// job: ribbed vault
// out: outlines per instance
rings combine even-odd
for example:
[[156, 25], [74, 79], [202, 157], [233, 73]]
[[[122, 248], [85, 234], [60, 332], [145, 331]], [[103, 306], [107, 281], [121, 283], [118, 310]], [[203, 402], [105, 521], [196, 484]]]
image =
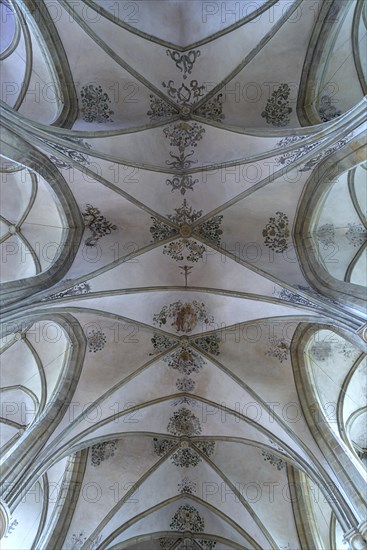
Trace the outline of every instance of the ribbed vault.
[[2, 100], [2, 186], [3, 306], [1, 385], [2, 408], [1, 421], [3, 482], [1, 496], [2, 546], [4, 550], [52, 549], [87, 550], [340, 549], [344, 538], [352, 548], [367, 548], [365, 507], [366, 391], [365, 239], [366, 17], [363, 2], [316, 2], [312, 9], [306, 0], [215, 2], [152, 1], [124, 2], [11, 0], [0, 4], [7, 20], [0, 58], [6, 79]]

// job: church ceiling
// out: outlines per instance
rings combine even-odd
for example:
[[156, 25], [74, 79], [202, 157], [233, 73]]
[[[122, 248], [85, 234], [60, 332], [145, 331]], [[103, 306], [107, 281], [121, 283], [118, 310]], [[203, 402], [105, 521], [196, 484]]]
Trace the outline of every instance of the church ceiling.
[[362, 511], [367, 501], [361, 489], [366, 455], [366, 326], [365, 303], [366, 233], [365, 139], [366, 119], [366, 12], [362, 1], [317, 3], [311, 8], [307, 0], [218, 2], [150, 1], [124, 2], [11, 0], [0, 2], [3, 21], [0, 58], [5, 85], [2, 90], [1, 224], [3, 321], [1, 378], [3, 478], [1, 513], [3, 550], [201, 549], [206, 550], [341, 548], [343, 537], [365, 536]]

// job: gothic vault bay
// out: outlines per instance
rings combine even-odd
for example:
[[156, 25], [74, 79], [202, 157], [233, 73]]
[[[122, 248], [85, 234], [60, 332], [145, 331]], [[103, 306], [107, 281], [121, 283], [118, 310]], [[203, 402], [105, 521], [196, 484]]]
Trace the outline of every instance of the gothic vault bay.
[[72, 0], [0, 0], [1, 128], [1, 300], [2, 304], [0, 546], [5, 550], [367, 550], [367, 367], [366, 280], [367, 267], [366, 176], [367, 4], [365, 0]]

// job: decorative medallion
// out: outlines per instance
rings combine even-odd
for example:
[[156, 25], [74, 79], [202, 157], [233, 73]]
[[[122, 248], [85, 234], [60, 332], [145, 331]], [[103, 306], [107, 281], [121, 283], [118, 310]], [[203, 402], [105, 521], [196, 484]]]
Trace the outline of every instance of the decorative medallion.
[[191, 50], [186, 53], [182, 53], [176, 50], [167, 49], [166, 52], [169, 57], [174, 61], [176, 66], [180, 71], [184, 79], [186, 79], [187, 75], [191, 74], [194, 64], [197, 59], [201, 54], [200, 50]]
[[289, 105], [290, 88], [288, 84], [284, 83], [279, 86], [279, 89], [274, 90], [266, 105], [265, 110], [261, 114], [262, 117], [266, 119], [267, 124], [279, 127], [285, 127], [290, 121], [289, 115], [292, 111], [292, 109]]
[[214, 98], [209, 100], [195, 110], [195, 114], [204, 118], [218, 122], [222, 122], [226, 116], [222, 113], [223, 107], [223, 94], [219, 94]]
[[169, 440], [160, 438], [153, 438], [153, 443], [154, 451], [159, 457], [163, 456], [169, 452], [175, 445], [177, 443], [173, 440]]
[[182, 374], [188, 375], [199, 372], [206, 364], [205, 360], [194, 350], [189, 347], [185, 346], [177, 350], [169, 356], [163, 359], [168, 365], [168, 366]]
[[91, 352], [96, 353], [97, 351], [101, 351], [104, 347], [107, 341], [105, 333], [99, 330], [90, 330], [87, 335], [88, 351]]
[[[68, 157], [73, 161], [78, 163], [84, 166], [88, 166], [90, 163], [87, 157], [82, 153], [53, 142], [46, 140], [42, 140], [46, 143], [64, 155]], [[69, 164], [63, 160], [51, 154], [50, 159], [58, 168], [65, 169], [71, 169], [72, 165]], [[75, 143], [87, 149], [91, 148], [90, 144], [86, 142], [84, 143], [82, 138], [74, 137], [65, 137], [64, 138], [71, 142]]]
[[201, 432], [201, 427], [199, 419], [189, 410], [184, 407], [174, 412], [169, 421], [167, 428], [168, 432], [175, 436], [188, 436], [199, 435]]
[[188, 478], [189, 477], [184, 477], [180, 483], [178, 483], [178, 491], [181, 493], [194, 494], [196, 491], [196, 483]]
[[108, 459], [114, 455], [117, 448], [118, 440], [111, 440], [107, 441], [91, 446], [91, 465], [96, 467], [100, 465], [104, 461]]
[[196, 122], [191, 123], [185, 122], [179, 122], [171, 125], [163, 129], [163, 132], [166, 138], [169, 139], [169, 143], [171, 147], [177, 147], [181, 153], [188, 147], [197, 147], [199, 141], [203, 138], [203, 134], [205, 133], [205, 128], [204, 128]]
[[170, 527], [172, 530], [181, 531], [188, 531], [196, 533], [204, 531], [204, 519], [200, 515], [197, 509], [190, 505], [181, 505], [171, 520]]
[[288, 359], [289, 347], [287, 343], [276, 337], [273, 337], [269, 339], [270, 346], [269, 349], [266, 353], [267, 356], [277, 358], [281, 363]]
[[[182, 206], [174, 209], [176, 213], [167, 215], [167, 218], [179, 226], [181, 238], [165, 245], [163, 249], [163, 254], [167, 255], [172, 259], [176, 261], [181, 261], [198, 262], [203, 256], [206, 251], [206, 246], [191, 238], [191, 225], [202, 216], [202, 210], [198, 211], [189, 206], [186, 199], [184, 199]], [[220, 227], [222, 216], [215, 216], [198, 227], [199, 234], [218, 245], [220, 244], [222, 231]], [[161, 240], [174, 235], [178, 232], [155, 218], [151, 218], [153, 221], [150, 231], [153, 237], [153, 242]], [[190, 270], [189, 266], [181, 266], [185, 271]]]
[[316, 235], [317, 240], [326, 247], [330, 245], [335, 244], [335, 232], [334, 225], [330, 223], [327, 223], [317, 228]]
[[204, 253], [206, 250], [205, 246], [193, 240], [187, 239], [179, 239], [168, 244], [164, 246], [163, 253], [174, 259], [172, 260], [181, 261], [184, 259], [188, 261], [195, 262], [202, 258]]
[[200, 463], [202, 459], [193, 449], [189, 448], [180, 448], [173, 454], [171, 458], [172, 462], [175, 466], [183, 468], [194, 467]]
[[194, 179], [191, 175], [187, 174], [180, 174], [182, 175], [175, 176], [170, 179], [166, 179], [166, 184], [172, 186], [171, 192], [173, 192], [178, 189], [183, 196], [188, 190], [194, 190], [194, 185], [200, 180]]
[[367, 229], [363, 225], [359, 224], [359, 225], [354, 223], [352, 224], [349, 223], [347, 233], [346, 231], [346, 236], [350, 244], [355, 247], [359, 247], [363, 245], [367, 240]]
[[326, 95], [325, 95], [321, 97], [319, 109], [319, 114], [322, 121], [325, 122], [329, 121], [341, 115], [342, 113], [341, 111], [336, 109], [336, 107], [332, 104], [332, 100], [330, 96]]
[[84, 225], [92, 232], [92, 236], [85, 240], [86, 246], [95, 246], [98, 240], [103, 237], [112, 233], [112, 231], [117, 229], [117, 226], [108, 221], [104, 216], [102, 216], [99, 209], [89, 204], [88, 203], [82, 215], [84, 219]]
[[213, 355], [219, 355], [219, 344], [221, 343], [221, 339], [218, 335], [214, 334], [203, 337], [194, 340], [194, 343], [205, 352], [209, 353]]
[[288, 247], [288, 242], [287, 240], [290, 234], [288, 217], [283, 213], [278, 211], [276, 213], [276, 217], [270, 217], [268, 223], [262, 233], [264, 240], [264, 244], [273, 251], [277, 253], [283, 253]]
[[182, 303], [180, 300], [169, 305], [164, 306], [159, 313], [153, 316], [153, 322], [157, 324], [161, 327], [171, 320], [171, 326], [176, 328], [176, 332], [182, 332], [187, 333], [192, 331], [196, 327], [198, 323], [208, 324], [213, 322], [213, 317], [207, 313], [204, 303], [195, 300], [190, 303]]
[[179, 391], [186, 392], [190, 392], [194, 390], [196, 384], [195, 381], [189, 378], [185, 377], [177, 379], [176, 386]]
[[[180, 448], [172, 455], [171, 460], [174, 465], [178, 467], [184, 468], [195, 467], [202, 461], [201, 456], [198, 455], [193, 448], [190, 447], [186, 448]], [[199, 441], [195, 442], [195, 446], [205, 455], [209, 458], [214, 453], [215, 447], [215, 441], [206, 440], [204, 441]]]
[[150, 109], [147, 114], [153, 122], [161, 119], [171, 117], [178, 114], [178, 113], [172, 106], [162, 99], [155, 96], [151, 94], [150, 97]]
[[263, 449], [262, 454], [262, 455], [265, 461], [268, 461], [271, 465], [276, 467], [278, 471], [281, 471], [286, 466], [286, 462], [280, 458], [269, 452]]
[[[90, 292], [91, 290], [90, 284], [86, 282], [82, 282], [77, 284], [72, 287], [51, 295], [47, 297], [42, 299], [41, 301], [49, 301], [66, 297], [70, 296], [74, 296], [86, 294]], [[67, 280], [63, 281], [67, 283]]]
[[198, 81], [194, 79], [190, 81], [187, 85], [184, 83], [177, 87], [176, 88], [174, 80], [170, 80], [167, 82], [162, 82], [162, 86], [167, 89], [166, 90], [169, 97], [174, 100], [177, 104], [182, 105], [195, 104], [205, 93], [205, 85], [199, 85]]
[[107, 93], [103, 91], [102, 87], [91, 84], [82, 87], [80, 93], [82, 106], [81, 111], [83, 115], [83, 120], [90, 123], [95, 122], [99, 123], [112, 122], [111, 115], [115, 113], [108, 107], [111, 102]]

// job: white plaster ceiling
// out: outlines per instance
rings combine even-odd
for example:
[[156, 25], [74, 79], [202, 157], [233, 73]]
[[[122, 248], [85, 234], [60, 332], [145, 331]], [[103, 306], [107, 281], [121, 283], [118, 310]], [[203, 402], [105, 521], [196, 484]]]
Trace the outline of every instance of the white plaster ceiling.
[[[362, 446], [365, 395], [354, 396], [365, 369], [356, 331], [364, 323], [358, 308], [347, 317], [341, 304], [326, 297], [310, 285], [298, 250], [296, 227], [304, 194], [318, 164], [352, 147], [364, 129], [361, 78], [356, 64], [340, 71], [336, 82], [353, 81], [348, 92], [340, 86], [340, 114], [305, 125], [299, 104], [306, 62], [313, 46], [317, 13], [304, 1], [255, 3], [261, 13], [253, 13], [254, 1], [220, 3], [161, 1], [123, 3], [44, 1], [60, 44], [57, 55], [43, 26], [35, 24], [23, 1], [14, 8], [19, 21], [19, 43], [2, 61], [7, 80], [16, 83], [4, 99], [5, 126], [31, 147], [32, 167], [20, 145], [14, 165], [8, 152], [3, 177], [3, 245], [14, 248], [3, 279], [37, 287], [6, 307], [12, 324], [3, 343], [2, 387], [8, 398], [35, 410], [26, 422], [20, 408], [7, 411], [13, 422], [2, 423], [6, 458], [29, 436], [42, 412], [49, 410], [62, 382], [62, 374], [75, 350], [70, 319], [83, 331], [86, 350], [79, 358], [72, 399], [28, 469], [26, 490], [43, 493], [36, 507], [19, 505], [12, 510], [13, 527], [2, 546], [7, 550], [48, 547], [61, 532], [63, 548], [68, 550], [182, 548], [293, 549], [303, 548], [289, 493], [292, 468], [318, 487], [339, 482], [321, 451], [303, 413], [294, 367], [299, 323], [317, 323], [321, 340], [335, 337], [326, 358], [314, 359], [311, 342], [305, 352], [305, 364], [312, 373], [321, 407], [341, 401], [341, 391], [352, 368], [356, 368], [339, 407], [341, 424], [331, 423], [337, 436]], [[339, 262], [326, 269], [337, 280], [363, 285], [363, 255], [345, 277], [356, 250], [348, 250], [340, 234], [348, 225], [360, 224], [365, 196], [363, 160], [339, 176], [320, 206], [310, 239], [316, 240], [322, 225], [333, 224], [336, 241], [343, 248]], [[354, 1], [350, 3], [326, 63], [316, 67], [318, 92], [309, 100], [317, 113], [320, 96], [352, 50]], [[59, 489], [78, 461], [80, 486], [66, 521], [60, 520], [66, 504], [51, 499], [48, 487]], [[335, 508], [320, 505], [312, 508], [320, 539], [326, 549], [329, 530], [335, 529]], [[38, 285], [36, 275], [46, 273], [59, 259], [65, 243], [70, 246], [69, 263], [58, 278], [53, 274]], [[175, 414], [192, 416], [195, 429], [175, 426]], [[194, 513], [193, 523], [177, 524], [181, 507]], [[21, 255], [22, 236], [37, 255]], [[70, 230], [80, 227], [80, 241], [70, 242]], [[44, 94], [54, 87], [60, 99], [52, 102]], [[360, 52], [365, 44], [358, 20]], [[286, 95], [272, 106], [277, 91]], [[9, 225], [18, 227], [14, 237], [9, 234]], [[49, 243], [58, 251], [49, 258]], [[29, 92], [40, 87], [38, 98]], [[353, 175], [353, 193], [347, 185]], [[360, 465], [351, 447], [352, 460]]]

